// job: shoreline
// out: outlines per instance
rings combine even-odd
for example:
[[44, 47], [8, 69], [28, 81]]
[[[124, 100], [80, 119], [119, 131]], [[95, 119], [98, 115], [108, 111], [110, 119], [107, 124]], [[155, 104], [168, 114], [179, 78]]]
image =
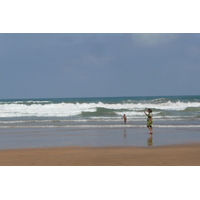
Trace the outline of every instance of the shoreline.
[[145, 147], [136, 147], [128, 146], [124, 147], [116, 146], [92, 147], [73, 146], [59, 147], [35, 148], [9, 149], [4, 150], [0, 150], [0, 166], [200, 166], [200, 143], [189, 143], [187, 144], [168, 145]]

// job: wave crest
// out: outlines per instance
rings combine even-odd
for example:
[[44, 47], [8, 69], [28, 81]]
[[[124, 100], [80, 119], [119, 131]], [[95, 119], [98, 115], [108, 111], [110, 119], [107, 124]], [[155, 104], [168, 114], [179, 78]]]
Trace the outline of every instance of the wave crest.
[[159, 98], [152, 100], [128, 100], [114, 103], [112, 102], [104, 102], [100, 101], [96, 102], [59, 102], [61, 103], [50, 101], [18, 101], [16, 104], [16, 101], [12, 102], [0, 102], [0, 117], [26, 117], [30, 116], [45, 117], [56, 117], [79, 116], [85, 117], [92, 116], [115, 116], [119, 115], [126, 114], [130, 116], [140, 116], [144, 115], [143, 111], [149, 108], [153, 109], [153, 114], [163, 116], [168, 115], [171, 111], [173, 115], [177, 112], [183, 112], [187, 113], [192, 112], [200, 112], [200, 102], [188, 102], [190, 101], [185, 102], [178, 100], [174, 101], [166, 98]]

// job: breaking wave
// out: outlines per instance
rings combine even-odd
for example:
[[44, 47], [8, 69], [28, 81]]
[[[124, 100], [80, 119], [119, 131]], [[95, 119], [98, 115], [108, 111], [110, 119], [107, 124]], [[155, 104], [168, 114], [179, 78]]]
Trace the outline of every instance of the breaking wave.
[[125, 114], [132, 116], [139, 116], [143, 115], [143, 111], [148, 108], [152, 109], [155, 115], [160, 115], [158, 114], [164, 115], [175, 111], [180, 113], [179, 111], [186, 113], [191, 112], [200, 112], [200, 102], [186, 102], [176, 101], [178, 102], [166, 101], [161, 100], [157, 99], [152, 101], [147, 102], [140, 101], [142, 102], [132, 102], [132, 100], [124, 102], [118, 103], [108, 103], [104, 102], [92, 103], [91, 102], [87, 103], [78, 103], [80, 102], [72, 103], [67, 103], [63, 102], [59, 103], [55, 103], [51, 101], [34, 101], [2, 102], [0, 104], [0, 111], [1, 109], [0, 116], [1, 118], [8, 117], [27, 117], [31, 116], [40, 117], [59, 117], [80, 116], [84, 117], [95, 116], [113, 116]]

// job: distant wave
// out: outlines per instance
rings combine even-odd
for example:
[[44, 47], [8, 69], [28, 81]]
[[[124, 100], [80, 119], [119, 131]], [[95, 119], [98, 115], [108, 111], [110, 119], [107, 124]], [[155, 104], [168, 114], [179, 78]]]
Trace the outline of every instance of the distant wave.
[[51, 103], [51, 101], [9, 101], [3, 102], [5, 101], [0, 101], [0, 105], [9, 104], [21, 104], [25, 105], [40, 104], [44, 104]]
[[80, 116], [84, 117], [95, 116], [113, 116], [125, 114], [132, 116], [139, 116], [143, 115], [143, 110], [149, 108], [153, 109], [154, 115], [167, 114], [167, 111], [184, 111], [185, 113], [190, 112], [200, 112], [200, 102], [179, 102], [181, 101], [173, 102], [169, 101], [165, 102], [157, 103], [159, 102], [153, 103], [152, 102], [146, 103], [105, 103], [101, 102], [95, 103], [54, 103], [50, 102], [46, 103], [36, 101], [28, 103], [27, 102], [15, 103], [17, 102], [9, 103], [5, 103], [1, 102], [0, 107], [1, 112], [0, 113], [0, 117], [26, 117], [30, 116], [45, 117], [51, 117]]

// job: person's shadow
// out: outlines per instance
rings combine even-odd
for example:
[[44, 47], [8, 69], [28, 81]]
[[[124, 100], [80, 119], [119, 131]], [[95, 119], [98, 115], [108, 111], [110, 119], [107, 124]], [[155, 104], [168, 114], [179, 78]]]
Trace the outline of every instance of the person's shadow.
[[148, 147], [149, 146], [153, 146], [154, 142], [153, 144], [153, 135], [154, 134], [150, 133], [150, 136], [147, 140]]

